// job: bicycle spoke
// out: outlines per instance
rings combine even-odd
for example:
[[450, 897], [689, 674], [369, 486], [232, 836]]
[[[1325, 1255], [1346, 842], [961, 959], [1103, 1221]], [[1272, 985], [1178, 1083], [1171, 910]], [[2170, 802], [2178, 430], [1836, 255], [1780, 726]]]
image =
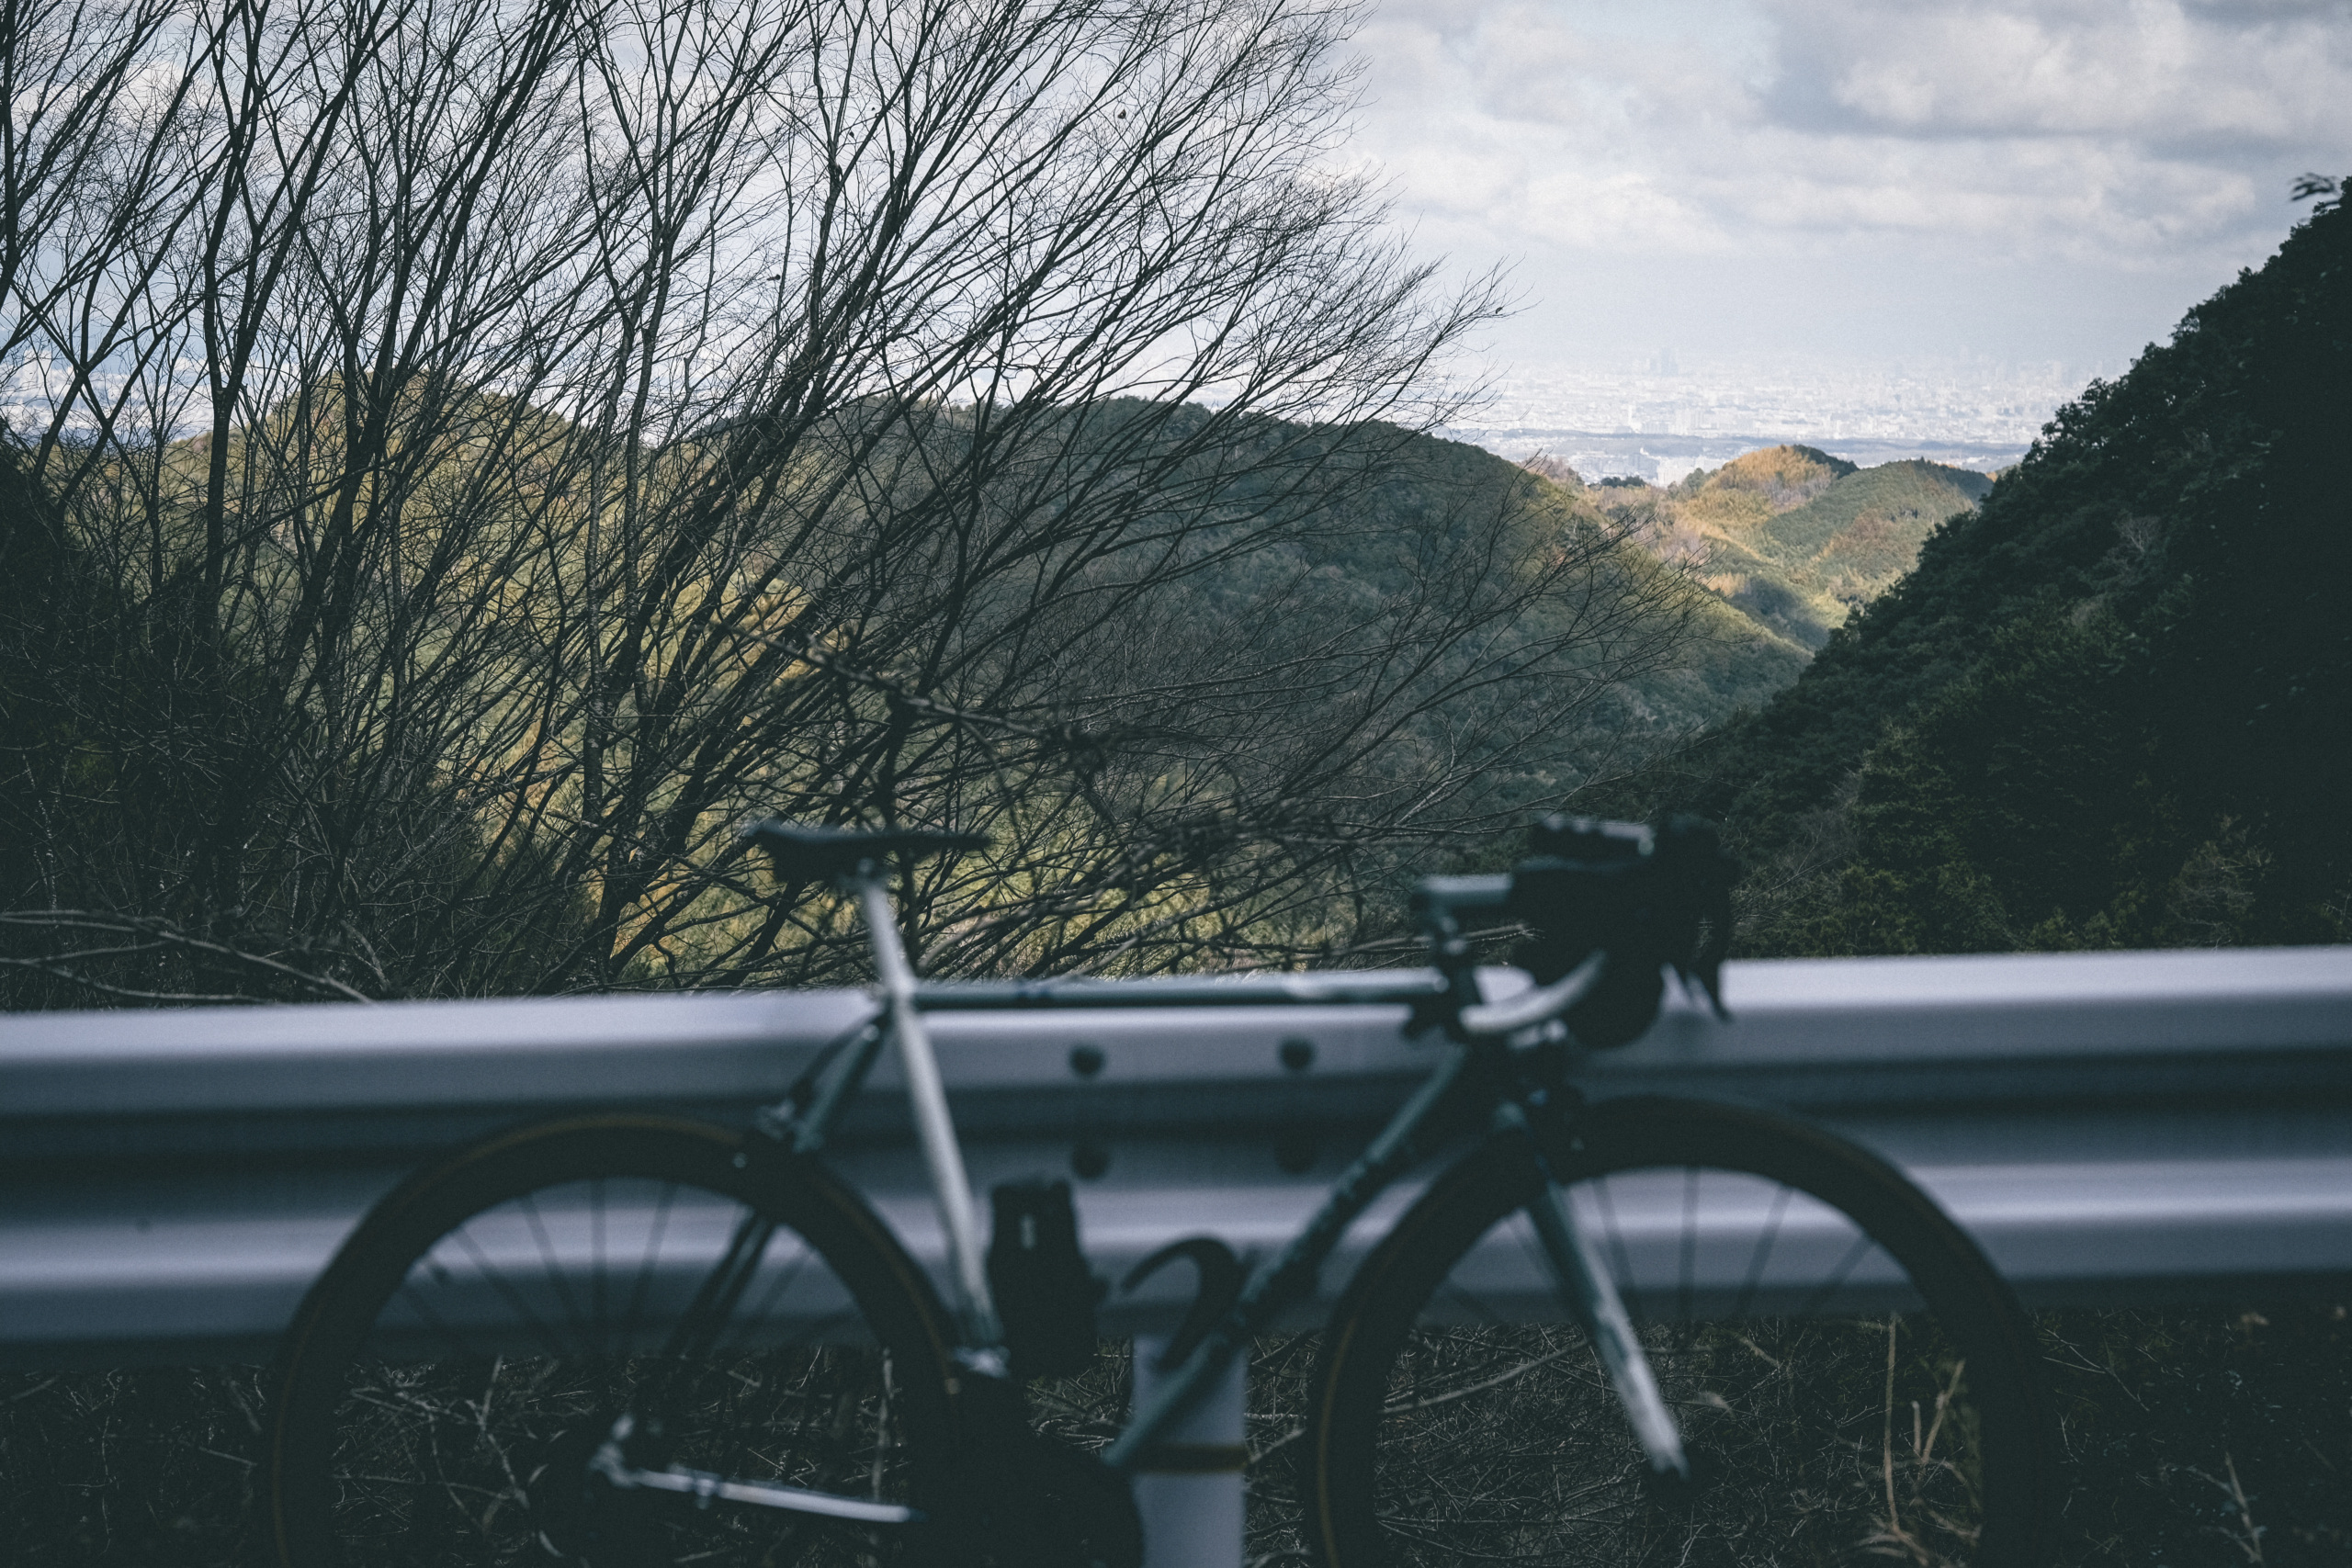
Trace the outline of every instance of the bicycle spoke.
[[524, 1214], [541, 1258], [542, 1274], [574, 1326], [582, 1331], [581, 1344], [584, 1348], [591, 1343], [586, 1323], [573, 1295], [570, 1278], [564, 1267], [558, 1259], [556, 1247], [548, 1235], [544, 1219], [534, 1198], [526, 1196], [522, 1204]]
[[1735, 1319], [1746, 1318], [1754, 1300], [1793, 1192], [1792, 1189], [1784, 1186], [1776, 1189], [1766, 1224], [1753, 1249], [1747, 1270], [1731, 1316]]
[[[608, 1323], [605, 1273], [605, 1182], [602, 1177], [592, 1179], [588, 1184], [592, 1264], [590, 1281], [593, 1296], [594, 1319], [602, 1330]], [[600, 1332], [597, 1347], [599, 1355], [618, 1353], [618, 1344], [608, 1345]]]
[[[1611, 1272], [1695, 1480], [1660, 1492], [1610, 1379], [1574, 1327], [1501, 1321], [1521, 1292], [1554, 1288], [1549, 1261], [1529, 1238], [1524, 1192], [1507, 1151], [1484, 1156], [1483, 1180], [1448, 1179], [1399, 1225], [1419, 1248], [1376, 1254], [1378, 1267], [1351, 1286], [1347, 1313], [1326, 1337], [1320, 1396], [1332, 1402], [1313, 1427], [1317, 1529], [1337, 1568], [1464, 1568], [1493, 1562], [1561, 1562], [1583, 1568], [1766, 1568], [1900, 1555], [1916, 1568], [1974, 1568], [1979, 1540], [2018, 1525], [2020, 1491], [1987, 1470], [1988, 1452], [2022, 1447], [2016, 1402], [1987, 1403], [1984, 1379], [2018, 1381], [2028, 1371], [1980, 1339], [1965, 1356], [1953, 1332], [1981, 1330], [1984, 1298], [1922, 1303], [1901, 1251], [1856, 1213], [1889, 1216], [1918, 1255], [1936, 1257], [1950, 1230], [1916, 1225], [1881, 1200], [1889, 1177], [1864, 1156], [1826, 1155], [1816, 1135], [1781, 1133], [1752, 1113], [1656, 1102], [1592, 1111], [1587, 1159], [1600, 1168], [1564, 1190], [1567, 1211]], [[1907, 1304], [1860, 1325], [1830, 1314], [1892, 1294]], [[1774, 1170], [1782, 1164], [1831, 1183], [1826, 1196]], [[1614, 1141], [1599, 1135], [1614, 1114], [1628, 1130]], [[1761, 1171], [1712, 1159], [1720, 1147]]]
[[[326, 1517], [345, 1568], [514, 1564], [544, 1558], [544, 1536], [577, 1561], [750, 1567], [769, 1560], [842, 1568], [896, 1553], [885, 1527], [787, 1514], [747, 1501], [698, 1509], [694, 1500], [594, 1485], [588, 1461], [624, 1414], [657, 1444], [640, 1462], [764, 1485], [884, 1502], [903, 1501], [919, 1453], [900, 1438], [899, 1400], [884, 1382], [886, 1349], [827, 1256], [800, 1234], [738, 1201], [673, 1180], [596, 1176], [518, 1190], [458, 1218], [406, 1269], [339, 1386], [324, 1478]], [[692, 1355], [656, 1354], [685, 1325]], [[936, 1432], [944, 1406], [925, 1405]]]
[[1861, 1258], [1874, 1247], [1875, 1244], [1867, 1233], [1860, 1233], [1838, 1267], [1806, 1300], [1797, 1314], [1809, 1317], [1817, 1314], [1844, 1285]]
[[492, 1261], [484, 1248], [475, 1240], [469, 1228], [462, 1227], [455, 1234], [486, 1282], [503, 1296], [538, 1342], [544, 1354], [560, 1358], [566, 1352], [560, 1337], [539, 1315], [522, 1292]]
[[1685, 1167], [1684, 1186], [1677, 1293], [1677, 1322], [1687, 1322], [1691, 1318], [1698, 1217], [1699, 1167]]
[[678, 1190], [676, 1182], [662, 1183], [660, 1201], [656, 1205], [647, 1238], [639, 1255], [639, 1268], [632, 1283], [628, 1308], [624, 1317], [624, 1344], [634, 1344], [638, 1331], [643, 1325], [642, 1311]]
[[802, 1248], [788, 1268], [778, 1270], [778, 1277], [767, 1289], [752, 1313], [741, 1316], [736, 1335], [737, 1348], [748, 1348], [754, 1332], [767, 1324], [775, 1308], [784, 1294], [797, 1279], [811, 1256], [806, 1248]]

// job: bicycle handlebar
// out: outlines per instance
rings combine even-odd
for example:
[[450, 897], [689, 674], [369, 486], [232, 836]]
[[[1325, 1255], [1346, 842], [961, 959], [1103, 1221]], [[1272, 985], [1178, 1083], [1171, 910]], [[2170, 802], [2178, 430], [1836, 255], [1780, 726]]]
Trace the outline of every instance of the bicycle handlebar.
[[1458, 1019], [1465, 1033], [1490, 1035], [1509, 1034], [1568, 1013], [1600, 981], [1607, 956], [1606, 950], [1594, 952], [1562, 979], [1498, 1003], [1472, 1005], [1462, 1009]]
[[1476, 1032], [1500, 1032], [1561, 1016], [1584, 1045], [1597, 1049], [1628, 1042], [1648, 1028], [1662, 998], [1661, 969], [1670, 964], [1686, 986], [1697, 983], [1724, 1018], [1718, 974], [1731, 935], [1730, 889], [1737, 870], [1710, 823], [1677, 815], [1654, 825], [1554, 817], [1538, 825], [1531, 855], [1507, 874], [1433, 877], [1418, 884], [1411, 903], [1415, 923], [1441, 943], [1457, 937], [1455, 916], [1477, 912], [1509, 913], [1534, 932], [1512, 955], [1538, 982], [1538, 992], [1506, 1004], [1465, 1010], [1462, 1022]]
[[1435, 925], [1437, 916], [1473, 911], [1507, 909], [1510, 905], [1515, 878], [1511, 874], [1425, 877], [1416, 884], [1412, 895], [1411, 910], [1416, 924], [1428, 931]]

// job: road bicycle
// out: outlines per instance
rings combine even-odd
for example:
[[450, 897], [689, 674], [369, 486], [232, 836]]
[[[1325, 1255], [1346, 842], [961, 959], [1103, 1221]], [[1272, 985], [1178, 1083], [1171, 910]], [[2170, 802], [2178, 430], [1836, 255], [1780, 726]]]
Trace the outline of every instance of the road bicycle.
[[[2023, 1568], [2044, 1556], [2055, 1468], [2033, 1337], [2010, 1292], [1970, 1239], [1888, 1163], [1822, 1130], [1758, 1109], [1650, 1097], [1586, 1103], [1570, 1080], [1582, 1055], [1634, 1037], [1656, 1017], [1667, 975], [1712, 997], [1728, 927], [1728, 864], [1704, 824], [1550, 820], [1511, 873], [1425, 879], [1412, 896], [1426, 971], [1138, 984], [1085, 981], [918, 985], [885, 886], [889, 866], [978, 847], [956, 834], [755, 826], [786, 883], [829, 882], [859, 903], [878, 979], [872, 1020], [826, 1050], [749, 1130], [629, 1112], [542, 1121], [460, 1150], [401, 1184], [360, 1224], [299, 1309], [281, 1359], [266, 1478], [275, 1553], [289, 1568], [435, 1563], [974, 1564], [976, 1568], [1136, 1568], [1144, 1552], [1127, 1479], [1165, 1454], [1169, 1432], [1261, 1334], [1308, 1298], [1350, 1225], [1415, 1165], [1461, 1147], [1357, 1267], [1320, 1337], [1295, 1441], [1298, 1551], [1331, 1568], [1417, 1564], [1832, 1562], [1868, 1556]], [[1063, 1213], [1025, 1209], [986, 1254], [925, 1019], [953, 1010], [1283, 1004], [1403, 1009], [1432, 1066], [1280, 1255], [1244, 1268], [1210, 1237], [1186, 1243], [1203, 1288], [1153, 1393], [1099, 1452], [1044, 1437], [1028, 1418], [1023, 1376], [1092, 1352], [1093, 1289]], [[829, 1136], [886, 1048], [897, 1051], [946, 1248], [939, 1283], [824, 1156]], [[1517, 925], [1531, 982], [1515, 995], [1485, 996], [1472, 941], [1480, 926]], [[1005, 1268], [1036, 1248], [1039, 1213], [1069, 1235], [1043, 1275]]]

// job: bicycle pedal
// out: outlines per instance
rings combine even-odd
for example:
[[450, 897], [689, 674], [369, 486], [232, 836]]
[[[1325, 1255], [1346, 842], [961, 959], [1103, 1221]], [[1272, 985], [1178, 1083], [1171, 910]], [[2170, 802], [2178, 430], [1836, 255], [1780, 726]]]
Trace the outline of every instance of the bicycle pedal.
[[985, 1568], [1142, 1568], [1142, 1527], [1126, 1477], [1106, 1468], [1093, 1454], [1030, 1430], [969, 1467], [962, 1484], [966, 1533], [978, 1548], [974, 1559]]

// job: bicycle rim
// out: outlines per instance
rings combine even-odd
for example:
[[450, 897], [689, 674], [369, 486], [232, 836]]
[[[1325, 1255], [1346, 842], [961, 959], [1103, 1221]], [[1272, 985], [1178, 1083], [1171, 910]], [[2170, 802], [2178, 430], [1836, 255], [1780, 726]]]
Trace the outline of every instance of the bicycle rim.
[[1541, 1179], [1526, 1147], [1499, 1142], [1442, 1178], [1363, 1268], [1334, 1317], [1312, 1385], [1309, 1529], [1329, 1568], [1450, 1568], [1475, 1563], [1741, 1565], [1894, 1562], [2016, 1567], [2040, 1560], [2051, 1457], [2028, 1324], [1979, 1252], [1916, 1188], [1881, 1161], [1817, 1130], [1745, 1109], [1632, 1100], [1595, 1109], [1553, 1162], [1576, 1224], [1597, 1243], [1634, 1323], [1695, 1469], [1690, 1486], [1659, 1486], [1582, 1331], [1571, 1325], [1523, 1209]]
[[[927, 1285], [861, 1201], [814, 1167], [754, 1157], [739, 1135], [689, 1122], [637, 1117], [584, 1119], [528, 1128], [469, 1150], [411, 1180], [377, 1207], [310, 1294], [290, 1330], [273, 1422], [270, 1480], [277, 1549], [289, 1568], [577, 1562], [614, 1568], [679, 1562], [845, 1564], [905, 1560], [906, 1530], [610, 1486], [589, 1463], [623, 1413], [652, 1438], [635, 1456], [647, 1469], [679, 1465], [741, 1480], [918, 1506], [937, 1491], [950, 1445], [947, 1333]], [[688, 1309], [741, 1235], [762, 1238], [724, 1314]]]

